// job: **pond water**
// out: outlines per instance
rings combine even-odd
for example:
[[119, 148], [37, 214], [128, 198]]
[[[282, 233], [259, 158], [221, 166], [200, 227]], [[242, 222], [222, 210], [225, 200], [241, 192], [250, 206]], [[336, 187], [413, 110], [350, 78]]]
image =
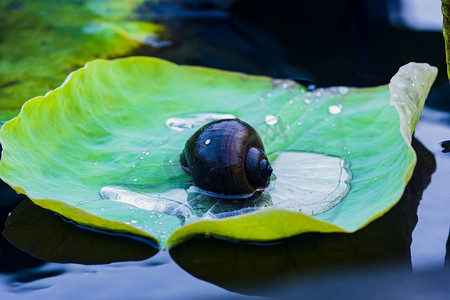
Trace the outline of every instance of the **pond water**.
[[450, 209], [448, 204], [450, 194], [445, 187], [448, 182], [450, 174], [450, 157], [441, 152], [442, 148], [438, 142], [445, 141], [450, 134], [449, 122], [450, 114], [446, 112], [425, 108], [415, 133], [417, 138], [421, 140], [428, 149], [434, 153], [437, 167], [430, 184], [424, 192], [422, 200], [418, 210], [418, 222], [413, 233], [412, 254], [412, 264], [415, 271], [424, 270], [432, 268], [440, 268], [444, 266], [446, 251], [446, 242], [448, 238], [450, 223]]
[[[153, 55], [181, 64], [191, 64], [297, 80], [311, 89], [317, 87], [340, 86], [339, 92], [346, 93], [346, 86], [374, 86], [388, 83], [399, 67], [411, 61], [426, 62], [439, 68], [439, 73], [416, 130], [413, 145], [419, 158], [414, 175], [401, 200], [389, 213], [354, 234], [307, 234], [274, 243], [256, 244], [236, 242], [210, 238], [195, 238], [168, 251], [157, 252], [150, 242], [132, 237], [95, 231], [80, 227], [34, 205], [22, 196], [17, 196], [4, 182], [0, 187], [0, 224], [4, 230], [0, 240], [0, 299], [7, 299], [241, 299], [279, 298], [308, 299], [330, 299], [330, 295], [344, 299], [448, 299], [450, 288], [448, 284], [449, 272], [445, 265], [450, 223], [450, 193], [448, 187], [450, 180], [450, 154], [441, 152], [440, 142], [450, 139], [450, 91], [446, 71], [442, 32], [411, 29], [398, 16], [402, 1], [307, 1], [255, 1], [249, 0], [187, 1], [148, 1], [138, 9], [141, 20], [155, 20], [166, 28], [166, 46], [155, 49], [147, 45], [135, 49], [126, 55]], [[169, 128], [180, 130], [198, 121], [198, 116], [179, 116], [166, 121]], [[7, 9], [13, 12], [21, 11], [21, 1], [8, 1]], [[339, 104], [328, 107], [331, 115], [339, 114], [342, 108]], [[266, 125], [278, 122], [271, 116], [266, 116]], [[434, 11], [434, 15], [440, 17], [440, 11]], [[214, 119], [217, 115], [201, 117]]]

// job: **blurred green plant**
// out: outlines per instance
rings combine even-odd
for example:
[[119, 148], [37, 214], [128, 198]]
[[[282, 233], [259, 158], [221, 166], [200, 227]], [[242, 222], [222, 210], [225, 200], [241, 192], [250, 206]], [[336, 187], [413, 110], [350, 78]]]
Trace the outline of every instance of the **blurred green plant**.
[[449, 79], [450, 81], [450, 0], [442, 0], [443, 25], [443, 33], [445, 41], [446, 55], [447, 67], [447, 71]]
[[88, 61], [98, 58], [111, 58], [127, 55], [134, 49], [144, 44], [156, 47], [167, 45], [167, 42], [159, 41], [158, 35], [163, 32], [163, 27], [151, 23], [139, 21], [134, 11], [144, 0], [102, 0], [41, 0], [39, 1], [0, 1], [0, 17], [2, 29], [0, 31], [0, 122], [3, 123], [17, 115], [23, 103], [31, 98], [45, 93], [61, 84], [68, 73], [82, 66]]

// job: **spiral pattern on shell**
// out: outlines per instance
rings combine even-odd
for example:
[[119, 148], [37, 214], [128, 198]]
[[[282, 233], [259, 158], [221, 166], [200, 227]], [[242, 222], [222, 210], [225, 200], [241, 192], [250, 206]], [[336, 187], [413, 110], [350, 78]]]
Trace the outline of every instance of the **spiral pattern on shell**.
[[226, 119], [211, 122], [203, 126], [190, 137], [186, 143], [183, 151], [180, 156], [180, 161], [183, 168], [192, 175], [195, 185], [203, 190], [222, 195], [251, 195], [258, 189], [263, 188], [268, 185], [272, 169], [264, 151], [264, 147], [261, 139], [253, 127], [238, 119]]

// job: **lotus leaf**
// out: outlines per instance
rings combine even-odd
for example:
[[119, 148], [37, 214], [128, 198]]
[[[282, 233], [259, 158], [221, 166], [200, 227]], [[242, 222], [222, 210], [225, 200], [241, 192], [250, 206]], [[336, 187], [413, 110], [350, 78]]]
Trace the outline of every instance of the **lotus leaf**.
[[[411, 63], [401, 68], [388, 85], [371, 88], [334, 87], [309, 91], [291, 81], [191, 66], [180, 66], [155, 58], [132, 57], [113, 60], [97, 60], [72, 73], [61, 87], [25, 103], [19, 116], [6, 123], [0, 132], [3, 149], [0, 171], [0, 177], [18, 192], [26, 194], [34, 203], [58, 213], [82, 225], [105, 230], [123, 232], [157, 239], [162, 247], [170, 247], [194, 235], [210, 235], [245, 241], [271, 241], [309, 232], [354, 232], [384, 214], [400, 199], [416, 163], [416, 155], [411, 146], [411, 138], [430, 88], [437, 74], [437, 69], [426, 64]], [[282, 151], [323, 154], [348, 161], [352, 176], [351, 189], [342, 201], [327, 211], [312, 216], [281, 209], [268, 209], [217, 220], [200, 220], [186, 225], [178, 215], [155, 207], [149, 209], [132, 202], [114, 201], [99, 194], [107, 187], [119, 185], [138, 193], [150, 191], [164, 201], [186, 196], [184, 188], [190, 177], [179, 167], [178, 158], [186, 140], [196, 129], [197, 124], [183, 128], [173, 126], [174, 119], [197, 114], [235, 116], [254, 126], [262, 137], [268, 154]], [[276, 165], [276, 154], [272, 161]]]
[[2, 22], [2, 29], [0, 35], [0, 118], [1, 125], [6, 121], [17, 115], [24, 102], [32, 97], [43, 94], [59, 85], [70, 72], [82, 66], [87, 61], [99, 58], [110, 58], [127, 55], [142, 44], [149, 44], [153, 46], [165, 45], [158, 42], [158, 34], [163, 30], [162, 26], [146, 22], [139, 21], [134, 11], [144, 0], [119, 1], [115, 0], [98, 1], [88, 0], [66, 0], [62, 1], [48, 0], [40, 1], [0, 1], [0, 18]]

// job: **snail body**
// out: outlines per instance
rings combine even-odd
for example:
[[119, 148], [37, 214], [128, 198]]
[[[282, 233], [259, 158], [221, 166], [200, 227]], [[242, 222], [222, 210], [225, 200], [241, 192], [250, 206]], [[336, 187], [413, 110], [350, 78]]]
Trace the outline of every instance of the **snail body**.
[[272, 169], [264, 151], [264, 147], [258, 134], [250, 125], [238, 119], [226, 119], [211, 122], [203, 126], [188, 139], [180, 156], [180, 162], [185, 171], [191, 174], [197, 187], [204, 190], [215, 194], [228, 196], [253, 195], [258, 189], [262, 189], [268, 185]]

